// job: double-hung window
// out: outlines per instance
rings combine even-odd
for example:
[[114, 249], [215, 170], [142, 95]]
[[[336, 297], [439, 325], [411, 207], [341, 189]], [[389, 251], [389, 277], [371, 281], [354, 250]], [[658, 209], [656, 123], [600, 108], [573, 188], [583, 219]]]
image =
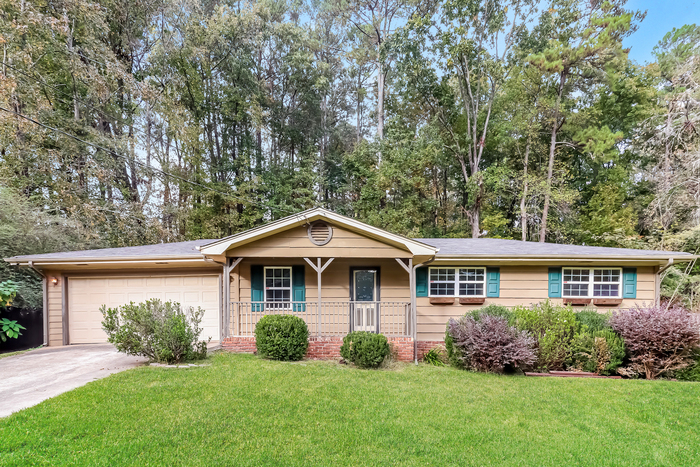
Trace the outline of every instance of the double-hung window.
[[622, 287], [622, 272], [620, 268], [563, 268], [563, 296], [569, 298], [620, 298]]
[[291, 267], [265, 267], [265, 296], [266, 308], [271, 309], [290, 309], [290, 305], [292, 293]]
[[429, 271], [429, 296], [434, 297], [446, 296], [447, 297], [485, 297], [485, 287], [486, 273], [485, 268], [477, 267], [454, 267], [450, 268], [440, 267], [432, 267]]

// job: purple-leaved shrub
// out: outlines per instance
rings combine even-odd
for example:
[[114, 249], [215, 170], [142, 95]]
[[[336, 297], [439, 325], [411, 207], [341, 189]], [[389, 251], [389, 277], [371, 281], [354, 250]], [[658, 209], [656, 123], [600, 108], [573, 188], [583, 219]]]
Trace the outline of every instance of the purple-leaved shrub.
[[527, 332], [517, 330], [514, 326], [509, 326], [507, 320], [503, 317], [484, 315], [477, 321], [473, 316], [467, 315], [457, 319], [450, 319], [447, 332], [456, 351], [456, 358], [463, 362], [465, 367], [479, 371], [501, 373], [507, 368], [520, 368], [530, 366], [538, 360], [534, 350], [535, 340]]
[[622, 336], [629, 355], [630, 365], [624, 369], [619, 369], [630, 375], [643, 375], [649, 380], [685, 368], [693, 363], [692, 353], [700, 343], [700, 331], [687, 310], [676, 306], [667, 309], [662, 306], [650, 305], [652, 306], [638, 306], [627, 311], [614, 312], [610, 320], [610, 324], [613, 329]]

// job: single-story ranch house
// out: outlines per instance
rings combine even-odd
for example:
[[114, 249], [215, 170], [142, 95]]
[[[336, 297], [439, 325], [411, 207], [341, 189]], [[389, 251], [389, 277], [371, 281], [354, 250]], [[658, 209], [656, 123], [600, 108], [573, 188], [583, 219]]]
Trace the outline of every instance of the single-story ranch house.
[[606, 310], [631, 307], [636, 304], [659, 302], [660, 272], [674, 263], [695, 259], [688, 253], [539, 243], [494, 239], [410, 239], [317, 207], [223, 239], [21, 256], [5, 259], [11, 264], [32, 268], [44, 276], [45, 344], [51, 346], [107, 342], [107, 336], [101, 328], [101, 305], [111, 307], [153, 298], [205, 308], [202, 337], [220, 342], [224, 348], [235, 351], [254, 351], [254, 324], [265, 314], [295, 314], [306, 320], [311, 335], [308, 357], [336, 357], [344, 335], [355, 329], [384, 333], [394, 344], [402, 360], [413, 360], [443, 340], [446, 322], [484, 304], [516, 305], [536, 303], [545, 300]]

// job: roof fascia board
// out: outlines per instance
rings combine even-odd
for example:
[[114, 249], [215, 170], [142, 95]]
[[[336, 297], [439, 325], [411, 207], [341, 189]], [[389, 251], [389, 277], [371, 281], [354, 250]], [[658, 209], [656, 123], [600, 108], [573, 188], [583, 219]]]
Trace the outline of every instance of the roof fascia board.
[[188, 263], [195, 262], [210, 263], [201, 255], [196, 256], [166, 256], [142, 258], [138, 257], [115, 257], [107, 258], [103, 257], [99, 258], [36, 258], [29, 260], [23, 260], [11, 258], [6, 258], [5, 261], [11, 264], [22, 265], [28, 265], [30, 261], [36, 266], [76, 264], [76, 263], [99, 264], [147, 263], [157, 261], [166, 261], [170, 263], [186, 262]]
[[436, 262], [475, 261], [497, 261], [520, 262], [530, 261], [547, 262], [555, 261], [560, 262], [579, 261], [609, 261], [613, 260], [628, 261], [665, 262], [672, 257], [676, 261], [691, 261], [699, 257], [693, 255], [683, 256], [664, 255], [642, 256], [616, 255], [584, 255], [580, 256], [570, 255], [565, 256], [553, 255], [529, 256], [469, 255], [455, 255], [443, 256], [437, 255], [435, 261]]
[[272, 235], [297, 226], [303, 225], [316, 219], [311, 216], [304, 215], [310, 211], [304, 211], [298, 214], [274, 221], [216, 241], [202, 246], [199, 249], [202, 254], [209, 255], [224, 254], [231, 244], [235, 243], [240, 246], [263, 237], [263, 235], [267, 236]]
[[388, 244], [406, 249], [415, 255], [425, 255], [432, 256], [438, 251], [435, 247], [383, 230], [321, 208], [316, 208], [255, 228], [201, 247], [200, 250], [204, 255], [223, 254], [229, 249], [235, 246], [242, 246], [246, 244], [316, 220], [323, 219]]

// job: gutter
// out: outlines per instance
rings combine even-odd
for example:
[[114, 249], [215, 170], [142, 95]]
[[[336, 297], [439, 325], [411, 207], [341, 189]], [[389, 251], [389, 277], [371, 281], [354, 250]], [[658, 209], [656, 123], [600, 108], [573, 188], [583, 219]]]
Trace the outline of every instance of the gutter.
[[674, 264], [674, 258], [670, 257], [672, 258], [669, 258], [667, 263], [660, 269], [659, 270], [657, 274], [661, 275], [660, 274], [669, 268]]
[[519, 262], [544, 261], [548, 262], [555, 261], [567, 262], [576, 261], [609, 261], [613, 260], [630, 261], [651, 261], [668, 260], [691, 261], [697, 258], [697, 256], [688, 254], [689, 255], [669, 256], [664, 256], [660, 255], [656, 256], [608, 255], [599, 255], [593, 256], [589, 255], [581, 256], [571, 256], [565, 257], [557, 255], [548, 255], [527, 257], [527, 256], [516, 257], [507, 255], [475, 255], [453, 256], [437, 257], [433, 260], [441, 262], [480, 261], [506, 261]]
[[48, 346], [48, 282], [46, 275], [39, 270], [35, 267], [32, 261], [28, 261], [28, 266], [42, 278], [42, 304], [43, 336], [43, 348]]
[[141, 259], [133, 259], [136, 257], [112, 258], [107, 259], [103, 258], [98, 259], [90, 258], [49, 258], [34, 260], [24, 260], [12, 258], [5, 259], [8, 263], [18, 265], [28, 265], [31, 263], [38, 265], [54, 265], [77, 264], [85, 265], [106, 264], [138, 264], [155, 262], [176, 263], [185, 263], [195, 261], [207, 262], [203, 255], [193, 256], [184, 257], [180, 256], [156, 257]]

